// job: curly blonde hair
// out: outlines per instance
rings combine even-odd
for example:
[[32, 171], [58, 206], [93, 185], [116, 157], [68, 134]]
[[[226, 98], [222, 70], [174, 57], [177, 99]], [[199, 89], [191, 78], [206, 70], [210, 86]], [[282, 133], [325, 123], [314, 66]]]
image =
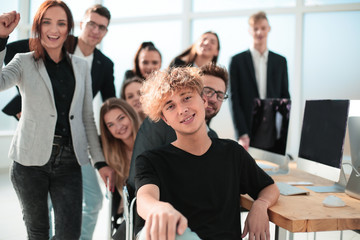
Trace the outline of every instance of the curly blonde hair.
[[172, 95], [176, 92], [182, 89], [189, 89], [197, 91], [201, 95], [203, 88], [203, 82], [201, 78], [201, 72], [198, 68], [194, 67], [175, 67], [168, 70], [160, 71], [153, 72], [147, 79], [143, 84], [141, 90], [141, 94], [140, 101], [142, 105], [144, 113], [151, 119], [155, 122], [159, 121], [162, 115], [162, 109], [165, 103], [165, 99]]

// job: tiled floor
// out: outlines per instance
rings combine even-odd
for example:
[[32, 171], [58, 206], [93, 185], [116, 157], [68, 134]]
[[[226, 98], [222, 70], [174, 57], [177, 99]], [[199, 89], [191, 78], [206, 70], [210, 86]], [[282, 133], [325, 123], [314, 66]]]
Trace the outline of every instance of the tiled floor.
[[[4, 170], [0, 170], [0, 240], [22, 240], [26, 239], [26, 232], [22, 217], [19, 203], [16, 195], [14, 191], [10, 180], [8, 171]], [[294, 240], [308, 240], [312, 239], [321, 240], [360, 240], [360, 235], [352, 231], [345, 231], [341, 232], [337, 231], [335, 232], [320, 232], [315, 234], [313, 233], [296, 233], [293, 237]], [[108, 206], [109, 201], [105, 198], [103, 205], [93, 237], [94, 240], [108, 240], [109, 219]], [[274, 239], [274, 226], [272, 223], [270, 228], [271, 232], [271, 239]], [[247, 214], [242, 214], [242, 220], [245, 220]], [[291, 239], [288, 234], [287, 239]], [[104, 186], [101, 188], [105, 190]]]

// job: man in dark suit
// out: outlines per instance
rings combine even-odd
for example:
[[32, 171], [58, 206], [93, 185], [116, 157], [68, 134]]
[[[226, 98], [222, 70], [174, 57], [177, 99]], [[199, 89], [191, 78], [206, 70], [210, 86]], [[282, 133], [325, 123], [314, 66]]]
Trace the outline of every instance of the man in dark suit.
[[253, 44], [249, 50], [240, 53], [232, 57], [229, 68], [231, 96], [232, 114], [234, 124], [237, 138], [240, 144], [247, 150], [250, 143], [251, 121], [254, 98], [290, 98], [288, 87], [288, 76], [286, 59], [282, 56], [268, 50], [267, 45], [267, 38], [270, 28], [265, 12], [260, 12], [253, 15], [249, 19], [249, 32], [253, 38]]
[[[87, 9], [80, 25], [81, 32], [79, 36], [75, 37], [70, 48], [70, 53], [85, 58], [87, 61], [91, 70], [93, 97], [100, 91], [103, 101], [107, 99], [115, 96], [115, 91], [113, 70], [114, 66], [113, 62], [100, 51], [95, 46], [100, 43], [107, 32], [111, 16], [108, 9], [101, 5], [97, 4]], [[81, 167], [83, 184], [83, 210], [81, 236], [81, 240], [91, 239], [96, 225], [98, 214], [102, 206], [102, 193], [94, 169], [89, 162]], [[11, 61], [15, 54], [29, 51], [29, 39], [22, 40], [8, 44], [5, 59], [6, 64]], [[3, 112], [18, 119], [21, 117], [21, 98], [20, 94], [13, 98], [11, 102], [3, 109]], [[103, 166], [94, 165], [99, 169]]]

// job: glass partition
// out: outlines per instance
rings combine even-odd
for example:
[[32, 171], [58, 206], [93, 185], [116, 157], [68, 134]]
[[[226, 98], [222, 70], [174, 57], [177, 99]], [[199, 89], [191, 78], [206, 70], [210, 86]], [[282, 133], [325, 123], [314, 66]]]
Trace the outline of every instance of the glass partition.
[[308, 6], [315, 6], [324, 5], [341, 4], [358, 3], [360, 2], [360, 0], [304, 0], [305, 5]]
[[103, 53], [107, 55], [115, 64], [115, 80], [117, 92], [117, 96], [119, 96], [120, 89], [123, 79], [125, 71], [133, 68], [133, 59], [138, 48], [143, 41], [152, 41], [162, 54], [162, 69], [166, 68], [170, 62], [181, 50], [181, 21], [157, 21], [149, 22], [121, 24], [111, 24], [107, 34], [103, 40], [102, 47]]
[[224, 0], [220, 1], [216, 0], [193, 0], [193, 12], [201, 12], [224, 11], [237, 10], [250, 9], [254, 9], [255, 12], [261, 9], [272, 8], [283, 7], [281, 8], [288, 7], [295, 7], [296, 0], [279, 0], [275, 1], [261, 0]]
[[[78, 22], [83, 19], [82, 18], [87, 8], [88, 8], [96, 3], [98, 3], [94, 0], [83, 0], [79, 1], [69, 0], [63, 0], [68, 6], [69, 7], [71, 11], [75, 22]], [[31, 0], [30, 9], [30, 18], [31, 22], [38, 8], [44, 1], [45, 0]]]
[[144, 0], [129, 1], [125, 1], [103, 0], [103, 4], [111, 10], [112, 17], [115, 18], [138, 17], [149, 16], [164, 15], [179, 14], [182, 12], [182, 8], [183, 0], [170, 0], [172, 1], [164, 0], [158, 0], [154, 1]]
[[304, 46], [303, 69], [303, 97], [305, 100], [326, 98], [335, 99], [360, 99], [359, 86], [359, 81], [360, 71], [358, 58], [360, 53], [360, 28], [357, 26], [360, 21], [360, 12], [338, 12], [316, 13], [309, 13], [304, 16]]

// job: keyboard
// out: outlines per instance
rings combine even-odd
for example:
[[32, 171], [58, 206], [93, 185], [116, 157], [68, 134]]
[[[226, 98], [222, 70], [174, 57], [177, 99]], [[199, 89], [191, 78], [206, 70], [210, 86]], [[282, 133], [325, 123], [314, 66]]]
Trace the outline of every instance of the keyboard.
[[309, 191], [293, 186], [283, 182], [276, 182], [277, 187], [278, 186], [281, 195], [289, 196], [294, 195], [308, 195], [309, 193]]

